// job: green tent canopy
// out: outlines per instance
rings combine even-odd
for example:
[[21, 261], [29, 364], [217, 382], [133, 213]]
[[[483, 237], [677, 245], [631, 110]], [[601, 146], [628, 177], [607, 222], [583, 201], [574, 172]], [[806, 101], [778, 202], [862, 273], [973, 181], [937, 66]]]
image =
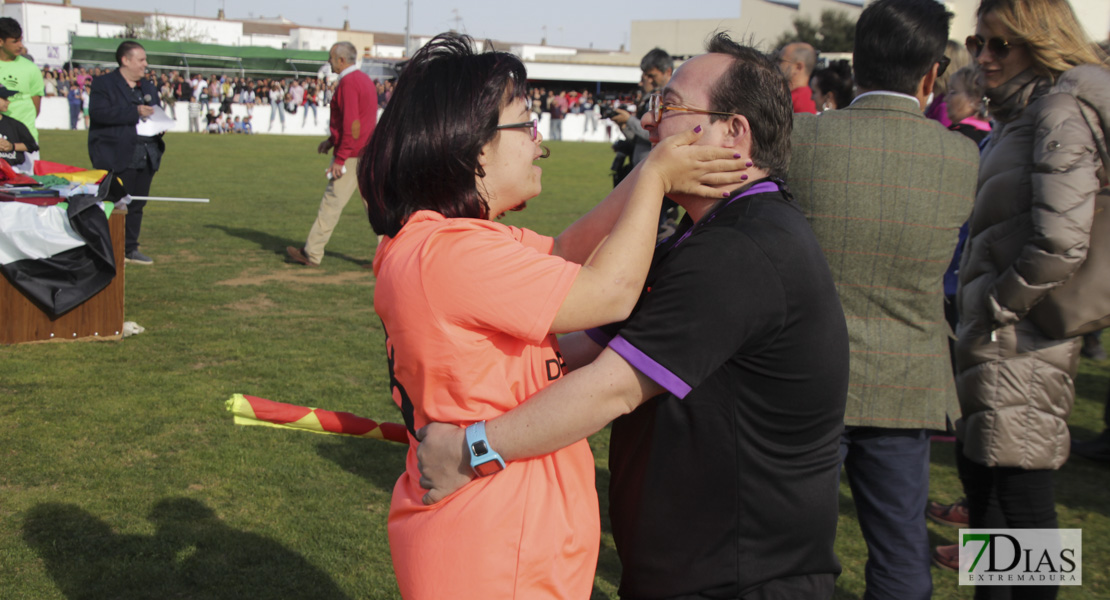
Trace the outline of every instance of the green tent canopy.
[[[232, 73], [240, 75], [251, 75], [314, 76], [327, 61], [329, 52], [325, 51], [279, 49], [266, 47], [238, 46], [152, 40], [135, 40], [142, 44], [147, 54], [148, 63], [151, 69], [174, 69], [187, 72], [194, 71]], [[94, 66], [116, 66], [115, 51], [123, 39], [73, 36], [72, 41], [72, 61], [77, 64]]]

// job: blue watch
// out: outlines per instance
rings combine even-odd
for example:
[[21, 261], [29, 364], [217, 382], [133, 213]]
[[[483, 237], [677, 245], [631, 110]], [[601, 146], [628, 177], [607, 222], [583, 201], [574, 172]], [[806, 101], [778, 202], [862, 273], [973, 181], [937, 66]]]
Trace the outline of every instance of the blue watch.
[[499, 472], [505, 468], [505, 463], [501, 456], [490, 447], [486, 436], [485, 421], [480, 421], [467, 427], [465, 431], [466, 443], [471, 456], [470, 465], [477, 476], [484, 477]]

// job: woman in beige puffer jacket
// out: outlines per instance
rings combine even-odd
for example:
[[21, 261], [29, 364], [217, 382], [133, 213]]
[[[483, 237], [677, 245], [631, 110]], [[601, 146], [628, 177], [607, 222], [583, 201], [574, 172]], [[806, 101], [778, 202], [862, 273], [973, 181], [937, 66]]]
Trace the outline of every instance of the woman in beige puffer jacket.
[[1067, 460], [1070, 439], [1066, 423], [1074, 398], [1074, 380], [1080, 348], [1080, 339], [1051, 340], [1025, 317], [1032, 306], [1075, 273], [1087, 255], [1095, 195], [1105, 180], [1092, 126], [1103, 144], [1110, 121], [1110, 73], [1094, 46], [1087, 40], [1066, 0], [984, 0], [978, 11], [978, 27], [967, 43], [986, 85], [994, 129], [982, 151], [977, 194], [959, 272], [960, 287], [957, 297], [960, 319], [956, 349], [957, 383], [963, 417], [957, 428], [962, 447], [961, 477], [967, 490], [972, 527], [983, 527], [989, 498], [994, 494], [1008, 527], [1056, 527], [1050, 474]]

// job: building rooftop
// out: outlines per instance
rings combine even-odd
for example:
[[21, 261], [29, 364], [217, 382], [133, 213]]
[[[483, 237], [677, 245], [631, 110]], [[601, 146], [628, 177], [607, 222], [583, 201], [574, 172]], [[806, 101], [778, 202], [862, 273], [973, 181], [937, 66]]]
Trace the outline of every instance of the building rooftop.
[[106, 23], [124, 25], [135, 25], [140, 26], [144, 24], [146, 18], [151, 13], [110, 9], [94, 8], [87, 8], [81, 7], [81, 22]]
[[279, 23], [268, 21], [244, 20], [242, 23], [244, 34], [265, 35], [269, 35], [280, 36], [289, 35], [290, 31], [299, 27], [295, 24], [287, 23]]

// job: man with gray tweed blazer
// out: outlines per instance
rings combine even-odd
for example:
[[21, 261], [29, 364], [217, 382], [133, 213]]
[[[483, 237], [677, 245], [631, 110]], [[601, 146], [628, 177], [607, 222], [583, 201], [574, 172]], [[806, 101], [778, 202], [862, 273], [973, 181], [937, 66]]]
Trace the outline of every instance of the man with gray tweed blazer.
[[946, 416], [959, 417], [948, 352], [942, 278], [957, 243], [958, 228], [967, 219], [975, 194], [978, 154], [974, 143], [923, 115], [937, 78], [942, 75], [951, 14], [936, 0], [877, 0], [864, 10], [857, 24], [853, 63], [859, 95], [849, 107], [816, 115], [795, 115], [793, 150], [787, 183], [807, 215], [831, 268], [848, 324], [850, 348], [850, 381], [841, 454], [869, 554], [865, 572], [868, 599], [924, 600], [931, 596], [930, 557], [925, 518], [929, 473], [929, 430], [945, 430]]

